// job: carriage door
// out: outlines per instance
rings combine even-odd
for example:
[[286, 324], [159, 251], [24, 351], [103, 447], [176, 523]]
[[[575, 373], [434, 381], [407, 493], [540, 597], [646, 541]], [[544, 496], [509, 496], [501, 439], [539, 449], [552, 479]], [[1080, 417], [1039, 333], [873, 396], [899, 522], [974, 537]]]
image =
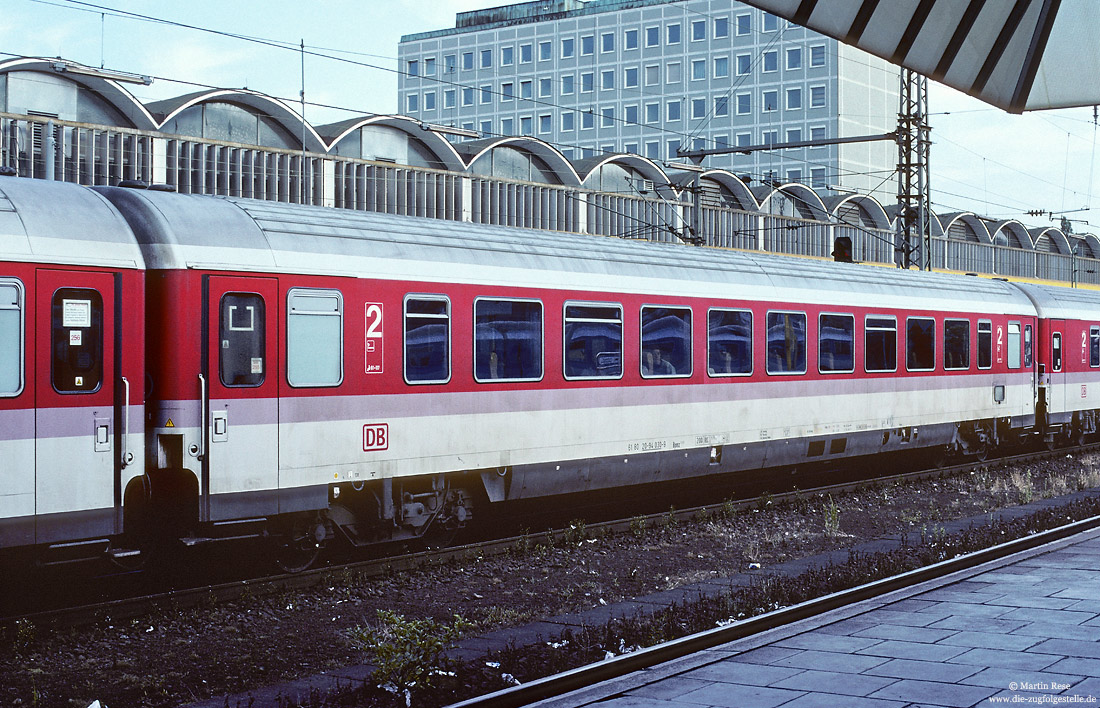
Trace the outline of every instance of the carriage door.
[[35, 488], [36, 538], [38, 543], [107, 535], [115, 532], [116, 490], [116, 421], [117, 411], [116, 322], [120, 314], [114, 274], [41, 269], [36, 273], [36, 432], [35, 445], [36, 465]]
[[278, 512], [278, 415], [279, 371], [277, 338], [278, 304], [276, 279], [209, 275], [204, 278], [205, 343], [200, 386], [204, 427], [201, 508], [202, 519], [210, 521], [264, 516]]

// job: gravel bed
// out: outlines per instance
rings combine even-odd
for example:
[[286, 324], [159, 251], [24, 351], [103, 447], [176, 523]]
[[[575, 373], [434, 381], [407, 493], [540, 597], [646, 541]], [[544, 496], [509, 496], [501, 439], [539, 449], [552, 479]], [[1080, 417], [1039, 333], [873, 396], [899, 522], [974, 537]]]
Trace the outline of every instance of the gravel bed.
[[61, 630], [24, 623], [0, 629], [0, 706], [60, 706], [84, 708], [96, 700], [107, 706], [172, 706], [270, 685], [369, 660], [349, 639], [349, 629], [374, 624], [380, 609], [411, 617], [448, 621], [459, 614], [473, 625], [467, 634], [477, 634], [734, 574], [757, 564], [762, 567], [847, 546], [908, 529], [918, 533], [924, 524], [961, 518], [1100, 485], [1100, 455], [1088, 454], [1014, 467], [993, 464], [980, 471], [913, 483], [869, 486], [855, 492], [823, 498], [808, 495], [780, 505], [762, 497], [751, 510], [718, 514], [689, 522], [636, 523], [625, 533], [592, 537], [579, 521], [565, 540], [551, 544], [543, 533], [532, 534], [522, 548], [500, 557], [476, 558], [446, 566], [366, 580], [350, 573], [320, 588], [253, 597], [181, 611], [167, 610], [139, 619]]

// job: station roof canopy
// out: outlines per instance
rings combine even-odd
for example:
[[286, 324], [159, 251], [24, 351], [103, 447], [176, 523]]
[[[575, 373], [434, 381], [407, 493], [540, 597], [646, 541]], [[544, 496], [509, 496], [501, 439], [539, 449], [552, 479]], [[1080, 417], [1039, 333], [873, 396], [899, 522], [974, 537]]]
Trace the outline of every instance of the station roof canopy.
[[1100, 82], [1087, 79], [1100, 75], [1100, 46], [1093, 36], [1100, 25], [1100, 3], [1095, 0], [745, 0], [747, 3], [895, 63], [1013, 113], [1036, 110], [1100, 104]]

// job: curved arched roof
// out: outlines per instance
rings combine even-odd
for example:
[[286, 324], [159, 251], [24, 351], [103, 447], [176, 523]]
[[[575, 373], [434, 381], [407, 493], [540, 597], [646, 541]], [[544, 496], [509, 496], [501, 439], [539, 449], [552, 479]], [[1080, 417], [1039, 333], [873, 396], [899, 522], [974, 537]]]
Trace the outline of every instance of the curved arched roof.
[[989, 229], [991, 237], [995, 243], [998, 234], [1003, 234], [1011, 246], [1030, 250], [1034, 250], [1035, 246], [1032, 236], [1024, 225], [1020, 222], [1016, 220], [1004, 220], [991, 223], [996, 227]]
[[872, 196], [855, 193], [823, 197], [822, 202], [830, 216], [839, 219], [839, 212], [848, 204], [856, 205], [860, 211], [862, 226], [869, 226], [874, 228], [885, 229], [891, 228], [891, 222], [882, 204]]
[[940, 220], [944, 234], [952, 238], [952, 230], [958, 222], [973, 239], [968, 238], [963, 240], [972, 240], [979, 243], [989, 244], [993, 242], [993, 237], [984, 221], [972, 212], [957, 212], [943, 215]]
[[214, 89], [185, 95], [148, 104], [148, 109], [159, 118], [158, 129], [186, 110], [197, 105], [212, 103], [227, 103], [241, 106], [272, 119], [296, 140], [300, 141], [304, 138], [304, 149], [313, 152], [325, 152], [327, 147], [312, 125], [305, 121], [299, 113], [282, 101], [258, 92], [244, 89]]
[[625, 153], [612, 153], [579, 160], [573, 163], [582, 182], [586, 187], [590, 178], [602, 168], [610, 164], [622, 165], [640, 174], [643, 179], [652, 180], [655, 184], [662, 185], [671, 183], [666, 173], [656, 162], [643, 156]]
[[1066, 236], [1061, 230], [1054, 227], [1049, 226], [1030, 229], [1028, 230], [1036, 249], [1054, 253], [1069, 254], [1072, 252], [1072, 247]]
[[504, 136], [465, 142], [455, 145], [454, 148], [464, 161], [463, 168], [468, 169], [478, 160], [495, 149], [505, 147], [538, 156], [559, 180], [561, 184], [569, 186], [579, 186], [582, 180], [574, 166], [557, 148], [540, 139], [523, 136]]
[[92, 67], [88, 67], [67, 60], [23, 57], [0, 62], [0, 74], [21, 71], [29, 71], [64, 77], [67, 80], [90, 91], [123, 116], [132, 124], [127, 127], [143, 130], [155, 130], [160, 127], [149, 110], [121, 84], [117, 81], [89, 74], [76, 73], [80, 71], [97, 71]]
[[358, 117], [335, 123], [316, 127], [318, 134], [327, 141], [325, 150], [330, 150], [350, 134], [362, 128], [372, 126], [380, 126], [404, 133], [410, 138], [422, 144], [446, 169], [460, 172], [465, 171], [467, 166], [463, 161], [455, 145], [438, 132], [428, 129], [422, 122], [404, 116], [394, 115], [377, 115], [368, 117]]
[[[776, 183], [772, 186], [763, 185], [752, 190], [753, 194], [758, 198], [761, 210], [768, 211], [768, 205], [776, 194], [781, 194], [792, 200], [796, 206], [796, 210], [802, 218], [815, 218], [823, 221], [828, 220], [828, 213], [819, 195], [804, 184], [793, 182], [789, 183]], [[811, 216], [807, 217], [807, 211]]]

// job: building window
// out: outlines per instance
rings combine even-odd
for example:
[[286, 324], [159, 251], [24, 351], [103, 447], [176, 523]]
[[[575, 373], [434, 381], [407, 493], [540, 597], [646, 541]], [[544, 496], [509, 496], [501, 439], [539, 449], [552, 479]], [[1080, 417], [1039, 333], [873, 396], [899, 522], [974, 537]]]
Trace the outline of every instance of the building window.
[[574, 74], [566, 74], [561, 76], [561, 95], [571, 95], [575, 92], [574, 81]]
[[419, 105], [419, 95], [414, 93], [407, 96], [407, 102], [406, 111], [409, 113], [414, 113], [418, 111]]
[[680, 62], [671, 62], [666, 65], [666, 83], [679, 83], [682, 78], [682, 67]]
[[[227, 387], [258, 387], [264, 383], [266, 372], [266, 336], [265, 303], [260, 295], [252, 293], [227, 293], [221, 298], [219, 325], [219, 375], [222, 384]], [[55, 303], [58, 296], [66, 291], [62, 290], [55, 297]], [[53, 350], [57, 351], [56, 340]], [[71, 341], [67, 335], [65, 341]], [[57, 369], [55, 364], [55, 382]]]
[[594, 74], [590, 72], [581, 73], [581, 91], [586, 93], [594, 91]]
[[706, 79], [706, 59], [701, 59], [691, 61], [691, 76], [692, 80], [699, 80]]
[[471, 87], [464, 87], [462, 90], [462, 106], [472, 106], [474, 102], [474, 89]]
[[614, 89], [615, 84], [614, 79], [615, 74], [614, 70], [601, 71], [601, 90], [609, 90]]
[[20, 281], [12, 279], [0, 280], [0, 396], [7, 397], [19, 395], [23, 389], [23, 364], [24, 298], [24, 291]]
[[444, 56], [444, 68], [443, 70], [445, 74], [451, 74], [455, 73], [456, 69], [456, 56], [452, 54]]
[[819, 370], [823, 373], [852, 373], [854, 369], [854, 316], [845, 314], [820, 314], [819, 319]]
[[484, 120], [480, 122], [480, 129], [484, 137], [492, 135], [492, 120]]
[[747, 375], [752, 373], [752, 313], [748, 311], [721, 309], [708, 310], [708, 375], [713, 376]]
[[791, 169], [787, 170], [786, 177], [786, 181], [789, 183], [800, 183], [802, 179], [802, 173], [801, 169]]
[[802, 49], [799, 47], [795, 47], [786, 49], [786, 70], [797, 70], [802, 68]]
[[540, 97], [552, 97], [552, 81], [548, 78], [541, 78], [539, 81], [539, 93]]
[[444, 92], [444, 108], [449, 109], [455, 108], [456, 104], [456, 91], [453, 89], [449, 89]]
[[786, 90], [786, 110], [797, 110], [802, 108], [802, 92], [800, 88], [792, 88]]
[[586, 35], [581, 37], [581, 56], [588, 56], [594, 53], [594, 35]]
[[487, 49], [481, 51], [481, 60], [480, 64], [481, 68], [492, 68], [492, 50]]
[[735, 138], [736, 146], [739, 147], [746, 147], [751, 145], [752, 135], [753, 134], [745, 132], [736, 134]]
[[520, 63], [532, 63], [532, 45], [529, 43], [525, 44], [520, 44]]
[[770, 146], [778, 144], [778, 137], [779, 135], [778, 130], [773, 129], [762, 131], [762, 144]]
[[308, 387], [337, 386], [342, 380], [343, 331], [342, 322], [342, 294], [336, 290], [311, 290], [294, 288], [288, 294], [287, 337], [287, 381], [293, 387]]
[[691, 310], [687, 308], [657, 307], [646, 306], [641, 309], [641, 368], [643, 377], [681, 377], [690, 376], [692, 372], [691, 327]]
[[743, 36], [750, 34], [751, 30], [751, 14], [741, 14], [736, 16], [735, 20], [736, 26], [736, 35]]
[[539, 116], [539, 134], [548, 134], [552, 132], [552, 116], [549, 114], [544, 114]]
[[561, 41], [561, 58], [572, 58], [575, 54], [575, 38], [563, 38]]
[[696, 98], [691, 100], [692, 112], [691, 117], [694, 119], [700, 119], [706, 117], [706, 100], [702, 98]]
[[679, 23], [672, 24], [669, 24], [666, 29], [666, 41], [668, 45], [672, 45], [679, 44], [681, 40], [681, 27]]
[[794, 128], [786, 130], [785, 142], [789, 143], [800, 142], [802, 139], [802, 133], [801, 128]]
[[964, 370], [969, 368], [969, 357], [970, 353], [969, 342], [970, 320], [946, 319], [944, 323], [944, 370]]
[[450, 380], [450, 303], [445, 297], [410, 296], [405, 300], [404, 331], [405, 381], [410, 384], [445, 383]]
[[865, 371], [870, 372], [894, 372], [897, 368], [897, 325], [895, 317], [869, 316], [865, 320]]
[[736, 95], [736, 109], [738, 115], [747, 115], [751, 113], [751, 94], [747, 93], [740, 93]]
[[681, 103], [679, 99], [667, 101], [666, 108], [667, 121], [679, 121], [681, 117]]
[[542, 338], [542, 303], [534, 301], [493, 300], [477, 299], [474, 305], [474, 321], [475, 337], [474, 348], [475, 380], [482, 382], [503, 380], [516, 381], [536, 381], [542, 378]]
[[506, 136], [515, 135], [514, 126], [514, 119], [510, 117], [501, 119], [501, 134]]
[[660, 32], [659, 27], [647, 27], [645, 31], [646, 41], [646, 47], [654, 47], [659, 45], [660, 39]]
[[676, 139], [667, 141], [667, 155], [668, 159], [675, 159], [679, 157], [680, 141]]
[[645, 106], [645, 123], [657, 123], [660, 119], [660, 103], [647, 103]]
[[778, 30], [779, 22], [778, 17], [769, 13], [765, 12], [763, 14], [763, 32], [772, 32]]
[[742, 76], [750, 74], [752, 66], [752, 57], [748, 54], [740, 54], [736, 56], [737, 75]]
[[729, 62], [728, 57], [718, 57], [714, 59], [714, 78], [725, 78], [729, 76]]
[[564, 111], [561, 115], [561, 130], [564, 132], [574, 130], [574, 120], [575, 122], [574, 112], [570, 111]]
[[474, 56], [473, 52], [465, 52], [461, 55], [462, 63], [462, 70], [472, 70], [474, 67]]
[[729, 115], [728, 96], [723, 95], [715, 98], [715, 116], [722, 117]]
[[563, 372], [566, 379], [577, 379], [622, 378], [622, 340], [623, 324], [622, 309], [620, 305], [589, 304], [566, 304], [563, 323]]
[[601, 35], [601, 52], [606, 53], [613, 52], [615, 48], [615, 37], [614, 33], [605, 33]]
[[806, 372], [806, 315], [802, 313], [769, 311], [767, 315], [766, 328], [767, 340], [766, 344], [767, 358], [766, 370], [770, 374], [802, 374]]
[[424, 70], [425, 76], [436, 76], [436, 58], [424, 58]]
[[639, 124], [638, 116], [639, 118], [638, 106], [634, 105], [628, 105], [624, 107], [624, 114], [625, 122], [629, 124]]
[[815, 45], [810, 47], [810, 67], [824, 67], [826, 63], [825, 45]]
[[607, 128], [614, 126], [614, 107], [605, 107], [600, 110], [601, 116], [601, 127]]
[[504, 82], [501, 86], [501, 101], [504, 102], [511, 101], [515, 98], [514, 87], [514, 82]]
[[520, 131], [523, 136], [531, 136], [534, 134], [533, 129], [533, 118], [529, 116], [520, 117]]
[[814, 86], [810, 88], [810, 95], [811, 99], [810, 104], [810, 108], [821, 108], [826, 106], [826, 92], [824, 86]]
[[706, 20], [697, 20], [691, 22], [691, 41], [701, 41], [706, 39]]
[[524, 99], [528, 99], [532, 98], [533, 85], [532, 81], [529, 80], [525, 81], [520, 81], [520, 98]]
[[637, 49], [639, 45], [639, 31], [636, 29], [629, 29], [624, 32], [624, 49], [627, 50]]
[[409, 77], [415, 77], [419, 76], [419, 60], [409, 60], [407, 63], [407, 72], [406, 72]]
[[510, 46], [501, 47], [501, 66], [511, 66], [514, 62], [514, 47]]
[[595, 115], [590, 111], [581, 112], [581, 129], [592, 129], [595, 125]]
[[538, 43], [539, 59], [541, 61], [552, 60], [552, 41], [542, 41]]
[[638, 87], [638, 74], [639, 72], [637, 67], [629, 67], [624, 70], [624, 88], [634, 88]]
[[811, 176], [811, 187], [815, 189], [824, 189], [826, 186], [826, 168], [812, 168], [810, 172]]
[[436, 107], [435, 103], [436, 101], [436, 96], [435, 92], [426, 92], [424, 95], [424, 110], [427, 111], [434, 110]]
[[825, 126], [811, 126], [809, 130], [810, 132], [810, 140], [817, 141], [826, 139], [827, 132]]
[[660, 80], [660, 65], [649, 65], [644, 68], [645, 82], [646, 86], [651, 86], [659, 84]]
[[765, 73], [778, 71], [778, 51], [774, 50], [764, 51], [762, 55], [763, 70]]
[[772, 112], [778, 110], [778, 90], [768, 90], [763, 92], [762, 93], [762, 112]]

